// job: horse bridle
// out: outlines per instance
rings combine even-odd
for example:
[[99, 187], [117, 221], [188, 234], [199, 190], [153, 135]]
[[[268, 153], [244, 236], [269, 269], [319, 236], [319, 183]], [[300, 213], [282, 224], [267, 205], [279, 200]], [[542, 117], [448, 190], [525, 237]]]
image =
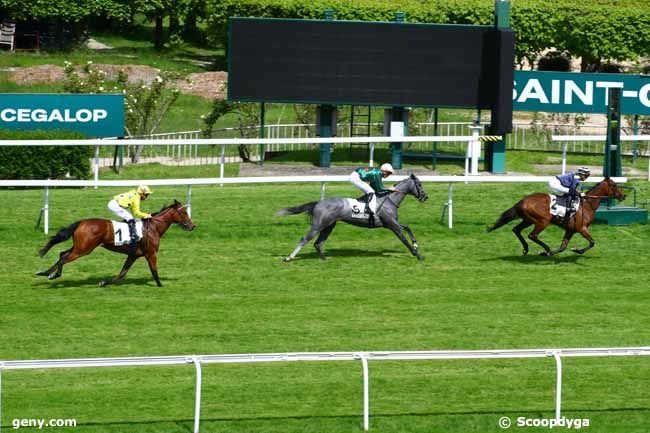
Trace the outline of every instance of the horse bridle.
[[181, 218], [181, 222], [180, 224], [184, 227], [188, 229], [190, 228], [189, 224], [186, 224], [182, 215], [179, 210], [185, 207], [185, 205], [183, 205], [179, 208], [177, 208], [173, 205], [160, 212], [154, 216], [154, 218], [160, 215], [166, 210], [173, 209]]
[[[387, 195], [386, 196], [386, 200], [390, 201], [396, 208], [399, 208], [400, 206], [390, 199], [390, 194], [389, 194]], [[395, 189], [390, 192], [397, 192], [404, 195], [408, 194], [409, 193], [399, 190], [395, 185]], [[420, 192], [421, 192], [419, 188], [418, 188], [416, 183], [416, 189]], [[382, 207], [384, 202], [383, 201], [378, 210], [377, 211]], [[416, 196], [419, 201], [421, 199], [417, 196]]]

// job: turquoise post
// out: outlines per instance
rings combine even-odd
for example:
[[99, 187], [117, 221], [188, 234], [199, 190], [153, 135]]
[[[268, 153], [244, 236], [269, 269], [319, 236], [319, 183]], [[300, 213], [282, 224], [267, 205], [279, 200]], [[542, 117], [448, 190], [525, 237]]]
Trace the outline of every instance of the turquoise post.
[[[390, 144], [391, 154], [391, 165], [396, 169], [402, 169], [403, 149], [403, 143], [399, 142], [394, 142]], [[390, 121], [399, 121], [404, 123], [404, 135], [408, 135], [408, 111], [402, 107], [392, 107], [390, 110]], [[400, 11], [395, 12], [395, 23], [401, 23], [405, 21], [405, 13]]]
[[[264, 140], [265, 136], [265, 105], [262, 101], [260, 104], [260, 126], [259, 137]], [[259, 147], [260, 161], [260, 165], [264, 165], [265, 155], [265, 145], [260, 143]]]
[[[486, 167], [487, 171], [494, 173], [506, 173], [505, 166], [506, 160], [505, 156], [506, 142], [506, 138], [504, 135], [503, 139], [495, 142], [487, 142], [485, 155]], [[495, 7], [495, 28], [510, 28], [510, 14], [511, 6], [509, 0], [496, 0]]]
[[[317, 118], [317, 135], [320, 137], [331, 137], [335, 136], [332, 126], [335, 107], [330, 105], [319, 105], [320, 114]], [[319, 146], [319, 167], [330, 167], [331, 163], [331, 143], [321, 143]], [[326, 9], [324, 13], [324, 20], [334, 20], [334, 11], [331, 9]]]
[[[336, 107], [329, 105], [319, 105], [320, 115], [317, 116], [318, 122], [317, 128], [318, 128], [318, 137], [331, 137], [336, 136], [333, 129], [334, 119], [334, 115]], [[319, 166], [321, 167], [330, 167], [331, 163], [331, 143], [320, 143]]]

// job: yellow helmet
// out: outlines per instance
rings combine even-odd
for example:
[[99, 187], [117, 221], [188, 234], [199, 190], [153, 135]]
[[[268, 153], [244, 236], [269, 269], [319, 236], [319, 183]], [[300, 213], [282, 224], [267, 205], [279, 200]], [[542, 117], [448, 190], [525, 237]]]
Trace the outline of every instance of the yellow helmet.
[[138, 185], [136, 192], [139, 194], [143, 194], [148, 195], [152, 193], [151, 189], [148, 186], [144, 185], [140, 185], [139, 187]]

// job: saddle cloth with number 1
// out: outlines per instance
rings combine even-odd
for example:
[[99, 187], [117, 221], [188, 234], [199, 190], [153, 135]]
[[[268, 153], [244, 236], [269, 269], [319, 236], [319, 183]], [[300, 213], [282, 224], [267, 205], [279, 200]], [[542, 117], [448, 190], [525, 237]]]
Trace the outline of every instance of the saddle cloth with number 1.
[[[112, 221], [114, 238], [114, 245], [117, 246], [125, 245], [130, 243], [130, 235], [129, 228], [127, 223], [123, 222]], [[139, 220], [136, 220], [136, 232], [138, 241], [142, 238], [142, 234], [143, 222]]]

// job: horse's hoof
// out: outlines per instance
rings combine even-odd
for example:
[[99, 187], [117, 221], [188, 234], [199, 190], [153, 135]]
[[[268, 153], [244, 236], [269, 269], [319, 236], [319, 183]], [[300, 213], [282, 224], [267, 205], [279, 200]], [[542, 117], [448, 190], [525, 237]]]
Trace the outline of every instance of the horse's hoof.
[[419, 255], [416, 256], [419, 261], [424, 261], [425, 259], [423, 256]]
[[34, 274], [37, 276], [48, 276], [47, 272], [45, 271], [41, 271]]
[[51, 280], [55, 279], [61, 276], [61, 274], [52, 273], [48, 275], [48, 279]]
[[541, 253], [540, 251], [540, 256], [552, 256], [552, 253], [551, 252], [543, 251]]
[[99, 287], [104, 287], [109, 283], [105, 280], [101, 280], [98, 284]]
[[527, 250], [523, 250], [522, 254], [523, 256], [527, 256], [529, 251], [526, 249]]
[[290, 262], [292, 260], [291, 257], [285, 257], [285, 258], [281, 260], [284, 262]]
[[577, 254], [582, 254], [580, 255], [584, 254], [585, 251], [580, 249], [572, 249], [573, 252]]

